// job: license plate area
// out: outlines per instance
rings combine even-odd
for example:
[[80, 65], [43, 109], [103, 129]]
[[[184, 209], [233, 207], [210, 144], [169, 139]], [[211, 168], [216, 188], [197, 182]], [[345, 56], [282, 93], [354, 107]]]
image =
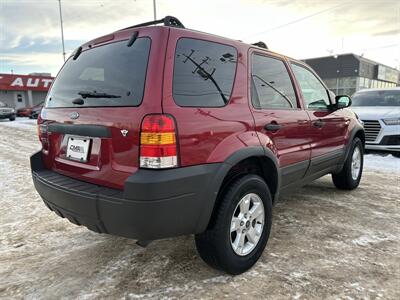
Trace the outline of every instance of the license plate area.
[[91, 141], [89, 138], [72, 136], [68, 138], [66, 157], [67, 159], [86, 163], [88, 160], [89, 149]]

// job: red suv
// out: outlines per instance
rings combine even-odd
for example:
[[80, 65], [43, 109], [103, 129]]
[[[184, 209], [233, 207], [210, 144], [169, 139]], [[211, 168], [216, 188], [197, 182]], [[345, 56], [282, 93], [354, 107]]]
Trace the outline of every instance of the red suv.
[[[38, 122], [42, 150], [30, 157], [34, 185], [49, 209], [77, 225], [83, 225], [94, 231], [138, 239], [142, 246], [152, 240], [194, 233], [198, 253], [209, 265], [232, 274], [238, 274], [248, 269], [258, 260], [266, 245], [271, 229], [272, 207], [279, 194], [296, 188], [330, 173], [337, 188], [350, 190], [358, 187], [363, 169], [364, 129], [354, 113], [345, 108], [352, 102], [347, 96], [334, 96], [310, 67], [299, 61], [271, 52], [261, 43], [253, 45], [184, 28], [177, 18], [167, 17], [161, 20], [133, 26], [93, 40], [79, 47], [63, 66], [50, 90]], [[165, 26], [149, 26], [162, 22]]]

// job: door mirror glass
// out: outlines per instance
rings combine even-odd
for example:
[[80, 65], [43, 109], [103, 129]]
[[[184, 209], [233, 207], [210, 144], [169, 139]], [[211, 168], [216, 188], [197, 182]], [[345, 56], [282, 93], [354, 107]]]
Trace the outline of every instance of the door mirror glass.
[[345, 108], [351, 106], [351, 104], [352, 102], [350, 97], [346, 95], [339, 95], [335, 97], [336, 103], [336, 108], [338, 109]]

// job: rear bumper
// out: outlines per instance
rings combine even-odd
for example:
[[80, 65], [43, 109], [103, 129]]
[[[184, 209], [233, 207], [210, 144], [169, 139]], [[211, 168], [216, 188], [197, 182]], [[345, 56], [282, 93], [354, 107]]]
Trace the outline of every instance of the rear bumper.
[[36, 189], [48, 207], [57, 214], [78, 225], [83, 225], [91, 230], [101, 233], [107, 233], [142, 240], [149, 240], [201, 232], [205, 230], [209, 222], [219, 186], [214, 181], [214, 176], [218, 171], [222, 164], [210, 164], [166, 170], [139, 170], [127, 179], [124, 190], [116, 190], [88, 183], [71, 178], [46, 169], [43, 165], [41, 151], [31, 156], [31, 164], [33, 181]]

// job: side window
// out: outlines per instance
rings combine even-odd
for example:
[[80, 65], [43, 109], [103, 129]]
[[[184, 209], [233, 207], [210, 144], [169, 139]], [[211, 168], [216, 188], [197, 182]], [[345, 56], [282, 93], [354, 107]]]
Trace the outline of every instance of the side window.
[[282, 60], [259, 55], [253, 55], [252, 60], [252, 103], [255, 108], [262, 109], [293, 109], [297, 108], [296, 98], [293, 86], [287, 70]]
[[206, 41], [187, 38], [183, 38], [178, 41], [175, 54], [173, 82], [173, 97], [176, 103], [181, 106], [200, 107], [220, 107], [227, 104], [231, 95], [234, 81], [237, 62], [237, 52], [234, 47]]
[[326, 109], [330, 104], [328, 93], [326, 89], [314, 74], [305, 68], [295, 64], [291, 64], [294, 73], [300, 86], [305, 103], [306, 108], [311, 110]]

